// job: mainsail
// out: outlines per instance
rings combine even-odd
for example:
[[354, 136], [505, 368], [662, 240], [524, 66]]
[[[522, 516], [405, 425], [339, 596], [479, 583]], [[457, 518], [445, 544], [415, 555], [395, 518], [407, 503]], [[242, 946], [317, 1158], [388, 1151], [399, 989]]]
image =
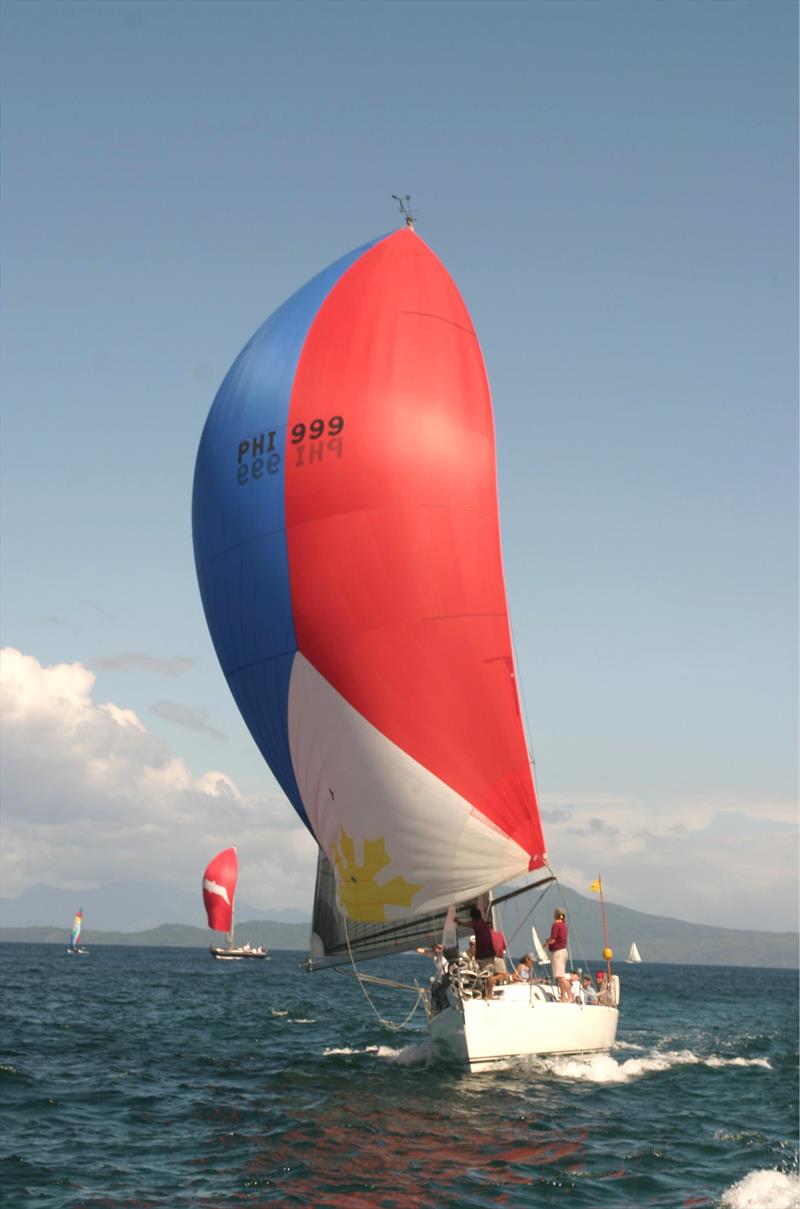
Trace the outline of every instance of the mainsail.
[[236, 847], [232, 847], [218, 853], [209, 863], [203, 875], [202, 890], [203, 901], [206, 910], [209, 928], [232, 934], [234, 915], [234, 899], [238, 873], [238, 863]]
[[76, 948], [79, 943], [81, 933], [83, 914], [81, 907], [74, 916], [70, 942], [71, 947]]
[[640, 963], [642, 960], [637, 946], [635, 942], [633, 942], [630, 947], [627, 959], [627, 963]]
[[435, 935], [442, 910], [547, 862], [521, 716], [501, 560], [492, 409], [486, 371], [469, 314], [448, 272], [413, 230], [405, 228], [352, 251], [311, 280], [276, 311], [253, 336], [224, 379], [205, 425], [196, 463], [193, 500], [194, 549], [202, 600], [217, 654], [241, 713], [277, 780], [325, 855], [320, 881], [335, 882], [335, 908], [318, 905], [314, 928], [326, 954], [342, 944], [335, 915], [345, 915], [350, 940], [363, 926], [425, 916], [409, 926], [409, 945]]
[[[448, 918], [448, 910], [444, 909], [422, 914], [407, 915], [391, 923], [366, 923], [349, 921], [339, 910], [335, 873], [321, 849], [318, 858], [308, 965], [314, 968], [344, 964], [354, 959], [368, 959], [414, 949], [420, 946], [431, 947], [441, 941]], [[488, 897], [481, 896], [477, 901], [483, 910], [488, 911], [490, 904]], [[465, 915], [468, 904], [463, 904]]]

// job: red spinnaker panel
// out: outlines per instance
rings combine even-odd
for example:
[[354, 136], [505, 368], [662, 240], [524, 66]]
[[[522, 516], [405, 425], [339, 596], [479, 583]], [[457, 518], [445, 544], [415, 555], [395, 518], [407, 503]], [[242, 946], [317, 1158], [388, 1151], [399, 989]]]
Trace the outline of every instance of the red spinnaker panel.
[[[286, 453], [286, 511], [290, 584], [298, 648], [343, 697], [385, 736], [465, 798], [531, 855], [531, 868], [543, 863], [544, 847], [516, 690], [501, 559], [491, 401], [482, 355], [467, 310], [448, 272], [415, 233], [404, 229], [364, 253], [333, 287], [312, 324], [299, 362], [291, 398]], [[325, 420], [326, 434], [315, 440], [313, 421]], [[342, 417], [341, 432], [330, 436], [332, 416]]]
[[226, 932], [230, 932], [232, 927], [234, 898], [238, 874], [238, 862], [236, 848], [232, 847], [217, 854], [208, 865], [203, 876], [202, 893], [210, 929]]

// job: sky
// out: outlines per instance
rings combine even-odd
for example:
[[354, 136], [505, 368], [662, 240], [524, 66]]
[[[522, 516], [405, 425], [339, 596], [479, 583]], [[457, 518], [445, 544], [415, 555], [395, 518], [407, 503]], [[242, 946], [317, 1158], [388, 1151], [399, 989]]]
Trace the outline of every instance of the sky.
[[78, 889], [138, 878], [192, 889], [214, 851], [238, 843], [241, 897], [258, 906], [310, 908], [316, 852], [242, 725], [214, 655], [197, 591], [189, 521], [194, 460], [204, 420], [225, 372], [255, 329], [289, 294], [339, 256], [400, 224], [392, 193], [411, 194], [419, 232], [452, 273], [475, 322], [493, 390], [505, 576], [550, 860], [565, 882], [585, 892], [600, 871], [610, 900], [646, 911], [725, 926], [779, 930], [797, 927], [798, 545], [797, 6], [786, 2], [684, 3], [295, 3], [4, 2], [2, 6], [2, 534], [2, 895], [11, 897], [38, 883]]

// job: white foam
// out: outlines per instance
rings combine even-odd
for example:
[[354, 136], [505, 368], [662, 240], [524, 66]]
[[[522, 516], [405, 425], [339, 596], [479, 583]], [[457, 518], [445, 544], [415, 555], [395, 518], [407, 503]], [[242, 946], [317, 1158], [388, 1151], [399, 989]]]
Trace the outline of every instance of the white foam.
[[747, 1059], [739, 1057], [735, 1058], [723, 1058], [712, 1056], [704, 1061], [706, 1065], [712, 1068], [731, 1066], [750, 1067], [760, 1067], [771, 1070], [772, 1066], [767, 1058], [759, 1058]]
[[288, 1015], [288, 1011], [284, 1010], [280, 1010], [272, 1009], [270, 1014], [274, 1017], [284, 1017]]
[[360, 1048], [350, 1047], [329, 1047], [323, 1051], [323, 1056], [344, 1055], [375, 1054], [380, 1057], [391, 1056], [399, 1052], [389, 1047], [372, 1045]]
[[690, 1050], [675, 1051], [652, 1051], [649, 1055], [620, 1061], [608, 1054], [598, 1054], [582, 1057], [570, 1056], [545, 1058], [537, 1060], [544, 1068], [558, 1077], [597, 1083], [626, 1083], [649, 1074], [665, 1071], [677, 1066], [702, 1064], [712, 1068], [731, 1066], [748, 1066], [772, 1069], [767, 1058], [723, 1058], [716, 1056], [702, 1058]]
[[323, 1056], [371, 1054], [378, 1058], [403, 1066], [409, 1066], [425, 1064], [431, 1060], [434, 1052], [434, 1047], [432, 1041], [424, 1041], [399, 1048], [383, 1045], [372, 1045], [361, 1048], [345, 1047], [331, 1047], [323, 1050]]
[[392, 1051], [387, 1047], [380, 1047], [378, 1056], [383, 1057], [401, 1066], [408, 1066], [427, 1065], [432, 1061], [435, 1051], [434, 1043], [430, 1040], [410, 1044], [399, 1050]]
[[312, 1024], [316, 1023], [316, 1019], [306, 1018], [293, 1018], [289, 1020], [289, 1023], [298, 1024]]
[[800, 1178], [796, 1173], [788, 1175], [777, 1170], [757, 1170], [749, 1174], [726, 1191], [723, 1195], [721, 1204], [728, 1209], [800, 1209]]

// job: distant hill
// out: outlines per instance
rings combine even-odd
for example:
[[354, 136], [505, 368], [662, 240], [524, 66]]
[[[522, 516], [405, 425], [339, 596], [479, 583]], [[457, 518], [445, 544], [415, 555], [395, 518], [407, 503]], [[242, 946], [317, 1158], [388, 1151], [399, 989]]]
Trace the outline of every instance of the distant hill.
[[[614, 904], [607, 904], [609, 938], [617, 962], [624, 961], [631, 943], [636, 942], [644, 962], [783, 968], [799, 968], [800, 940], [796, 932], [781, 933], [727, 929], [648, 914]], [[548, 935], [554, 909], [562, 900], [567, 914], [573, 960], [576, 966], [597, 961], [604, 945], [598, 896], [587, 897], [563, 886], [558, 890], [552, 886], [531, 916], [532, 896], [521, 896], [502, 907], [502, 926], [514, 958], [531, 948], [530, 926], [533, 921], [543, 939]], [[88, 897], [62, 891], [72, 904], [83, 901], [87, 923], [81, 938], [86, 944], [151, 945], [190, 947], [207, 947], [217, 935], [205, 927], [176, 922], [128, 931], [99, 930], [89, 926]], [[236, 923], [236, 939], [242, 943], [263, 944], [272, 949], [307, 950], [310, 923], [259, 919]], [[5, 926], [0, 929], [0, 941], [67, 944], [71, 911], [58, 910], [59, 917], [66, 917], [66, 923], [34, 926]]]
[[[648, 914], [607, 902], [606, 907], [610, 943], [617, 961], [623, 961], [635, 940], [644, 962], [783, 968], [799, 968], [800, 937], [794, 932], [781, 933], [727, 929]], [[586, 897], [562, 885], [560, 890], [568, 920], [573, 961], [579, 965], [584, 959], [594, 961], [604, 948], [599, 896]], [[533, 921], [542, 939], [549, 935], [554, 909], [560, 905], [559, 890], [551, 886], [535, 912], [535, 921], [525, 917], [531, 906], [530, 895], [523, 895], [502, 907], [504, 932], [514, 956], [530, 947], [530, 928]]]
[[[82, 931], [81, 943], [89, 947], [93, 945], [118, 945], [184, 947], [206, 947], [213, 943], [224, 943], [223, 934], [176, 922], [137, 932], [105, 931], [88, 928]], [[235, 937], [236, 943], [262, 945], [275, 950], [307, 950], [309, 939], [309, 923], [284, 923], [273, 921], [252, 921], [236, 924]], [[16, 943], [50, 943], [67, 945], [69, 929], [51, 926], [32, 927], [0, 928], [0, 941]]]

